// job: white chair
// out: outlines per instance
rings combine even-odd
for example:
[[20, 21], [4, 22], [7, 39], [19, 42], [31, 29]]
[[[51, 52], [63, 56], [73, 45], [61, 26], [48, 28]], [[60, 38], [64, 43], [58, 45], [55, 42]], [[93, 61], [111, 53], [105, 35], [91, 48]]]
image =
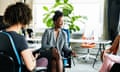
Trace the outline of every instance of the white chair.
[[[90, 58], [95, 59], [96, 57], [90, 54], [90, 49], [91, 49], [95, 48], [96, 44], [94, 43], [88, 43], [90, 42], [86, 43], [88, 42], [84, 42], [80, 44], [80, 47], [83, 48], [89, 49], [87, 50], [87, 54], [85, 55], [80, 56], [77, 58], [82, 58], [86, 60], [84, 61], [88, 61]], [[82, 39], [84, 40], [88, 39], [87, 38], [83, 36]], [[95, 39], [93, 38], [92, 38], [90, 39]]]

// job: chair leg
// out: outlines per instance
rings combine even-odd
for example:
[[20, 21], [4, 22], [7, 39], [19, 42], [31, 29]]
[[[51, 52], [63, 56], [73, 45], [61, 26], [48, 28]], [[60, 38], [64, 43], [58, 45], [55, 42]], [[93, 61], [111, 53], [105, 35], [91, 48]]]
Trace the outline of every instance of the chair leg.
[[87, 54], [86, 55], [80, 56], [77, 58], [82, 58], [86, 60], [84, 61], [89, 61], [90, 57], [91, 58], [95, 59], [96, 57], [92, 55], [90, 55], [90, 51], [88, 47]]
[[65, 68], [63, 68], [63, 72], [65, 72]]

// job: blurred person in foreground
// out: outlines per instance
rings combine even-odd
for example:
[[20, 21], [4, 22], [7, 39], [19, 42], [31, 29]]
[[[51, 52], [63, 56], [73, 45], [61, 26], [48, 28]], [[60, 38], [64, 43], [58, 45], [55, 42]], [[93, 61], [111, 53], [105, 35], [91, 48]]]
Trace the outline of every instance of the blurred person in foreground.
[[[12, 37], [17, 49], [19, 56], [21, 56], [21, 57], [23, 61], [23, 65], [25, 65], [26, 69], [26, 70], [31, 71], [29, 72], [35, 71], [36, 66], [37, 64], [36, 65], [37, 60], [35, 59], [37, 59], [39, 54], [37, 54], [33, 55], [33, 51], [32, 49], [28, 47], [27, 41], [26, 41], [24, 36], [23, 36], [18, 33], [22, 30], [21, 29], [26, 27], [26, 25], [30, 25], [29, 24], [32, 19], [32, 16], [31, 9], [28, 7], [29, 6], [21, 2], [17, 2], [16, 4], [9, 5], [5, 11], [3, 18], [4, 23], [6, 27], [3, 31], [4, 32], [5, 32], [9, 33]], [[41, 61], [42, 59], [43, 63], [48, 61], [47, 60], [46, 58], [41, 58]], [[40, 62], [40, 58], [39, 61]]]

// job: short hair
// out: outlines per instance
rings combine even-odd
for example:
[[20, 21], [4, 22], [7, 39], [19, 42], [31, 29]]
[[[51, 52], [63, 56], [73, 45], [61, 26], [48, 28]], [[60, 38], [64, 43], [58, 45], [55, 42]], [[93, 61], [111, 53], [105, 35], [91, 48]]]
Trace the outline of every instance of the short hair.
[[58, 18], [64, 15], [63, 14], [61, 11], [57, 10], [56, 12], [55, 10], [55, 13], [53, 17], [53, 21], [57, 21]]
[[9, 27], [18, 23], [22, 24], [23, 25], [29, 25], [29, 24], [32, 19], [32, 12], [28, 5], [25, 4], [21, 2], [16, 2], [18, 3], [8, 6], [7, 9], [5, 11], [3, 18], [3, 20], [6, 26]]

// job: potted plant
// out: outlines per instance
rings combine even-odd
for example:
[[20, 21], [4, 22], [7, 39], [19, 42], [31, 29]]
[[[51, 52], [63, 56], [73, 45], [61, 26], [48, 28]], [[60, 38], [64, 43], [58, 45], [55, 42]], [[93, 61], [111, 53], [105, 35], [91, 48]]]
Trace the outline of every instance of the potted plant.
[[[86, 16], [82, 16], [78, 15], [77, 16], [73, 14], [74, 8], [72, 5], [72, 4], [69, 3], [69, 0], [55, 0], [55, 2], [51, 8], [46, 7], [48, 6], [43, 6], [43, 9], [47, 12], [44, 14], [43, 23], [45, 23], [47, 27], [52, 27], [53, 25], [52, 16], [57, 9], [62, 10], [64, 15], [64, 23], [68, 25], [68, 28], [70, 31], [71, 32], [79, 31], [80, 29], [80, 27], [74, 24], [76, 20], [81, 19], [79, 18], [87, 19], [87, 17]], [[81, 22], [83, 22], [82, 20]]]

